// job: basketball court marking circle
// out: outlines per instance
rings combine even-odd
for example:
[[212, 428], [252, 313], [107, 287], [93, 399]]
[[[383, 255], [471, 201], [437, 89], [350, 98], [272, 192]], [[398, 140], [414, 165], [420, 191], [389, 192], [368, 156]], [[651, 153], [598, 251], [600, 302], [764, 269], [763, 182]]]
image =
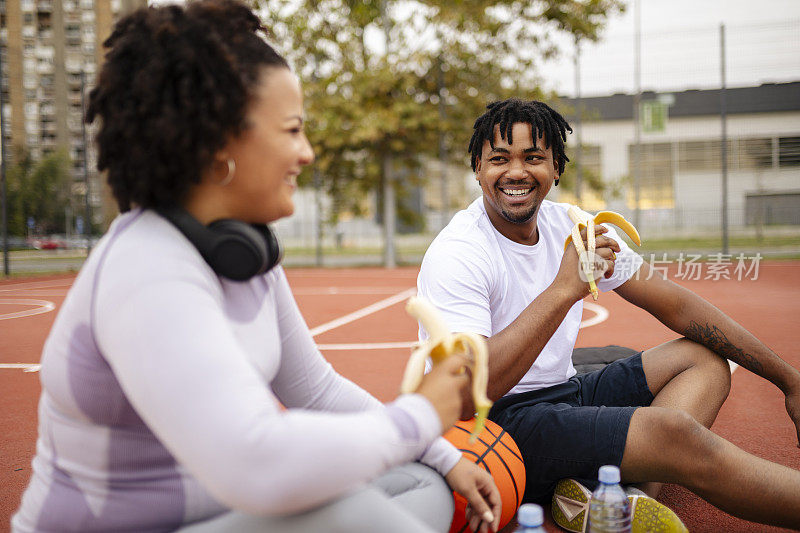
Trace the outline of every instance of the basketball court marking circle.
[[36, 306], [32, 309], [9, 313], [0, 314], [0, 320], [7, 320], [11, 319], [37, 315], [49, 312], [55, 309], [55, 304], [52, 302], [44, 300], [28, 299], [0, 299], [0, 305], [4, 304], [11, 305], [25, 305]]

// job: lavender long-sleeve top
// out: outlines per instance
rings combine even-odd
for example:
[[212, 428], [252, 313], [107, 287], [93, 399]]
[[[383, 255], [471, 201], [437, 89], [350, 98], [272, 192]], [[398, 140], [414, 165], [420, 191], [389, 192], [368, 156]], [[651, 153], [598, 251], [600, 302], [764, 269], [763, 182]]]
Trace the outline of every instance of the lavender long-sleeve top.
[[179, 231], [153, 212], [138, 210], [121, 215], [89, 258], [65, 300], [43, 349], [41, 377], [43, 389], [39, 406], [39, 431], [32, 478], [12, 523], [12, 531], [165, 531], [233, 509], [259, 514], [282, 514], [313, 508], [397, 465], [419, 458], [443, 473], [449, 471], [461, 455], [438, 436], [441, 426], [433, 406], [420, 395], [404, 395], [385, 407], [356, 385], [336, 373], [319, 352], [298, 309], [281, 267], [247, 282], [232, 282], [218, 278]]

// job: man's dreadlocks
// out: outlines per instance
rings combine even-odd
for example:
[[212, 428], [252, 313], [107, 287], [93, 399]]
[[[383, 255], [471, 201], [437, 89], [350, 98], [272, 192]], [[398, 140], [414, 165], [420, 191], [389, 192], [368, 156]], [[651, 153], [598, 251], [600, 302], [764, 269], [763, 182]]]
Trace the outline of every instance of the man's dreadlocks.
[[514, 123], [526, 123], [531, 125], [533, 140], [543, 137], [546, 148], [551, 148], [558, 175], [563, 174], [565, 163], [569, 160], [565, 153], [566, 131], [572, 132], [572, 128], [560, 114], [545, 104], [539, 101], [525, 101], [514, 98], [490, 103], [487, 107], [488, 111], [478, 118], [473, 125], [474, 131], [468, 149], [471, 155], [471, 164], [473, 171], [477, 170], [477, 161], [481, 154], [484, 143], [487, 139], [494, 150], [494, 126], [499, 124], [501, 138], [513, 145], [512, 130]]

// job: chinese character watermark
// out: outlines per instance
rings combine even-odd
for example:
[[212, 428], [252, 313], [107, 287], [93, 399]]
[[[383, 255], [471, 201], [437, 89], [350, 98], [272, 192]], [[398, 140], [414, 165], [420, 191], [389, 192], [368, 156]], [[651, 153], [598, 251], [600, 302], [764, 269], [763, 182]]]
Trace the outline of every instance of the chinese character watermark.
[[[638, 254], [626, 254], [617, 257], [614, 266], [614, 274], [624, 278], [651, 279], [657, 275], [665, 279], [669, 278], [671, 265], [675, 264], [678, 268], [674, 271], [674, 279], [689, 281], [709, 280], [713, 281], [728, 280], [735, 280], [739, 281], [748, 280], [754, 281], [758, 279], [760, 263], [763, 257], [760, 253], [749, 255], [742, 253], [735, 255], [718, 253], [706, 255], [682, 252], [676, 257], [670, 259], [666, 253], [659, 254], [650, 253], [648, 257]], [[649, 271], [646, 275], [639, 270], [640, 258], [650, 266]]]

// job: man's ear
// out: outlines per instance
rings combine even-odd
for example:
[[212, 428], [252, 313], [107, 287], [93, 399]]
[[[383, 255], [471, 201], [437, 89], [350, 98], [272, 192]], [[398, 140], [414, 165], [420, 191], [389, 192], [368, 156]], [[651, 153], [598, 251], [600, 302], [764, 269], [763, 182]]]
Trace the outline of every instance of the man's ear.
[[[475, 170], [476, 173], [480, 171], [481, 165], [481, 159], [480, 157], [476, 157]], [[477, 177], [476, 178], [477, 180]]]

